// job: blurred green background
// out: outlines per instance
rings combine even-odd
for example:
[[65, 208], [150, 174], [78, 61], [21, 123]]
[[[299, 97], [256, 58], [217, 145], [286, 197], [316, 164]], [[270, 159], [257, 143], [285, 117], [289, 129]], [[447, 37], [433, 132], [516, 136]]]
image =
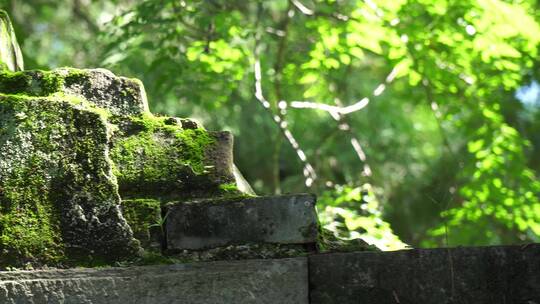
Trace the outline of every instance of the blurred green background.
[[195, 1], [163, 0], [130, 1], [50, 0], [0, 0], [1, 6], [11, 15], [24, 55], [26, 69], [49, 69], [63, 66], [107, 68], [120, 75], [139, 78], [145, 83], [152, 112], [198, 119], [211, 130], [230, 130], [235, 136], [235, 162], [258, 194], [309, 192], [318, 193], [321, 222], [335, 234], [346, 238], [359, 237], [384, 249], [398, 249], [408, 245], [416, 247], [510, 244], [540, 241], [540, 154], [539, 66], [540, 18], [539, 1], [478, 0], [474, 1], [418, 0], [279, 0], [273, 1], [217, 0]]

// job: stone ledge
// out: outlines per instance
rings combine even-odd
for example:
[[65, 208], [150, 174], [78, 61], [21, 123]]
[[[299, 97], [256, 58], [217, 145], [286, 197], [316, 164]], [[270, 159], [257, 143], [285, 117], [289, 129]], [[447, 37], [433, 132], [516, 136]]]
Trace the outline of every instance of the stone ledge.
[[417, 249], [393, 252], [360, 252], [317, 254], [306, 257], [279, 259], [227, 261], [134, 267], [0, 272], [0, 303], [18, 304], [71, 303], [132, 303], [136, 304], [189, 303], [303, 303], [308, 303], [420, 304], [540, 304], [540, 243], [524, 246], [469, 247], [446, 249]]
[[112, 304], [211, 303], [287, 303], [296, 304], [308, 303], [307, 268], [307, 257], [275, 260], [251, 260], [151, 266], [118, 268], [51, 270], [0, 272], [0, 303], [11, 304], [81, 303], [104, 304]]
[[448, 304], [452, 303], [477, 304], [540, 304], [540, 244], [531, 244], [524, 246], [464, 247], [448, 249], [417, 249], [392, 252], [366, 252], [338, 253], [315, 255], [309, 257], [311, 303], [318, 304], [328, 303], [401, 304]]
[[225, 200], [218, 202], [211, 201], [173, 204], [167, 208], [166, 231], [167, 249], [171, 251], [186, 250], [199, 250], [234, 244], [259, 243], [300, 244], [313, 243], [317, 242], [317, 216], [315, 210], [315, 196], [306, 194], [281, 196], [248, 198], [232, 201]]

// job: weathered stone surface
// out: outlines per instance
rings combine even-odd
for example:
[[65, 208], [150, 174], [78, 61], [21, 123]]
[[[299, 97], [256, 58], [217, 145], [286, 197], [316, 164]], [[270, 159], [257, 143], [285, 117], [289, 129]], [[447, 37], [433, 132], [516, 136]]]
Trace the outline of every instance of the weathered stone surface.
[[146, 93], [142, 82], [137, 79], [133, 79], [122, 77], [117, 77], [111, 72], [105, 69], [96, 69], [82, 70], [78, 77], [69, 77], [72, 70], [64, 68], [54, 71], [67, 78], [64, 84], [64, 89], [61, 91], [68, 94], [82, 97], [100, 107], [108, 109], [111, 113], [119, 115], [134, 115], [143, 113], [149, 111]]
[[212, 137], [215, 144], [209, 145], [207, 150], [205, 152], [205, 159], [211, 163], [213, 167], [209, 171], [211, 178], [215, 180], [220, 184], [234, 183], [235, 179], [233, 172], [233, 135], [229, 132], [214, 132]]
[[167, 258], [193, 262], [208, 261], [233, 260], [258, 259], [273, 259], [299, 257], [305, 256], [315, 252], [314, 246], [307, 246], [304, 244], [287, 244], [265, 243], [248, 243], [250, 244], [230, 245], [202, 250], [185, 250], [177, 252], [168, 252]]
[[452, 303], [497, 304], [529, 304], [540, 303], [540, 244], [525, 246], [468, 247], [448, 249], [420, 249], [392, 252], [373, 252], [339, 253], [309, 256], [311, 304], [329, 303], [400, 304], [448, 304]]
[[[85, 70], [69, 68], [62, 68], [51, 71], [30, 70], [18, 72], [0, 71], [0, 93], [14, 95], [41, 97], [60, 97], [78, 98], [94, 105], [96, 109], [108, 115], [108, 122], [117, 128], [114, 133], [111, 157], [118, 163], [118, 178], [122, 195], [138, 198], [139, 193], [127, 193], [126, 189], [138, 189], [152, 196], [157, 193], [172, 197], [207, 197], [219, 195], [221, 184], [237, 185], [233, 169], [232, 149], [233, 145], [232, 136], [229, 132], [208, 132], [199, 124], [192, 120], [169, 117], [156, 117], [149, 112], [144, 86], [139, 80], [115, 76], [112, 72], [104, 69], [93, 69]], [[238, 194], [243, 192], [236, 188]]]
[[315, 197], [311, 194], [282, 196], [247, 198], [234, 201], [229, 200], [181, 203], [169, 205], [167, 211], [166, 227], [167, 249], [172, 250], [192, 249], [196, 250], [232, 244], [259, 243], [281, 243], [286, 244], [315, 243], [317, 238], [317, 218], [315, 210]]
[[148, 104], [144, 87], [139, 80], [116, 76], [110, 71], [103, 69], [91, 69], [85, 70], [69, 68], [61, 68], [51, 71], [28, 70], [15, 73], [8, 72], [0, 73], [0, 93], [9, 94], [22, 94], [30, 96], [39, 96], [44, 97], [54, 95], [69, 95], [83, 98], [99, 107], [106, 109], [111, 113], [117, 115], [136, 115], [148, 112]]
[[157, 252], [161, 250], [164, 237], [162, 229], [161, 202], [154, 199], [122, 199], [121, 206], [122, 213], [133, 232], [133, 236], [140, 242], [142, 247], [145, 249]]
[[188, 198], [218, 196], [222, 193], [221, 185], [235, 182], [232, 170], [232, 138], [229, 132], [208, 132], [201, 127], [185, 129], [175, 124], [169, 124], [169, 118], [148, 115], [116, 118], [111, 120], [118, 128], [112, 139], [111, 157], [115, 164], [120, 193], [123, 198], [133, 198], [148, 197], [165, 201]]
[[0, 265], [53, 264], [75, 260], [79, 263], [99, 261], [114, 261], [131, 255], [139, 249], [132, 236], [131, 230], [120, 213], [118, 189], [112, 169], [113, 165], [109, 157], [110, 129], [102, 113], [91, 107], [86, 101], [70, 97], [36, 97], [0, 95]]
[[125, 209], [137, 236], [147, 248], [154, 247], [157, 240], [148, 227], [160, 226], [152, 214], [128, 213], [135, 210], [155, 213], [163, 203], [173, 200], [243, 195], [236, 184], [232, 160], [232, 136], [227, 132], [209, 132], [193, 121], [152, 115], [148, 110], [143, 86], [139, 81], [115, 76], [110, 72], [102, 69], [88, 70], [63, 68], [52, 71], [26, 71], [18, 72], [0, 71], [0, 201], [0, 267], [29, 264], [34, 265], [60, 265], [68, 260], [101, 264], [129, 256], [138, 250], [138, 246], [120, 211], [120, 196], [130, 203], [151, 199], [157, 202], [153, 212], [143, 208]]
[[285, 303], [297, 304], [308, 303], [307, 266], [306, 258], [295, 258], [293, 259], [267, 260], [252, 260], [169, 265], [122, 268], [56, 270], [36, 271], [0, 272], [0, 303], [11, 304], [52, 304], [57, 303], [128, 304], [221, 303]]

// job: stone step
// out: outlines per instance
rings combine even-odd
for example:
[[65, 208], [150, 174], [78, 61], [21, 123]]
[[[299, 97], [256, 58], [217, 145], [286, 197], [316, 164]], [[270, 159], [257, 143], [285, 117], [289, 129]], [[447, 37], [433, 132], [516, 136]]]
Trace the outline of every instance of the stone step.
[[314, 195], [301, 194], [280, 196], [246, 198], [233, 201], [228, 200], [181, 203], [173, 203], [167, 206], [167, 214], [165, 226], [167, 245], [167, 249], [173, 252], [183, 250], [200, 250], [235, 244], [259, 243], [300, 244], [316, 243], [318, 233], [318, 225], [315, 207], [316, 199]]
[[282, 303], [299, 304], [308, 303], [307, 257], [275, 260], [252, 260], [166, 265], [85, 269], [60, 269], [29, 271], [0, 272], [0, 303], [11, 304], [86, 303], [101, 304], [128, 304], [219, 303]]

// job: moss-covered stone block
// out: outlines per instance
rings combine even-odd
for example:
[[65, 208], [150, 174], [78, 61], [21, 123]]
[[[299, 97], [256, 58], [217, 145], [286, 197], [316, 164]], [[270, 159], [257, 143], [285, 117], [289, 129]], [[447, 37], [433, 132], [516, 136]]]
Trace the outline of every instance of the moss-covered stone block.
[[154, 116], [148, 110], [144, 88], [139, 81], [116, 76], [103, 69], [87, 70], [63, 68], [51, 71], [0, 71], [0, 266], [81, 264], [92, 265], [133, 258], [140, 249], [138, 239], [146, 249], [158, 249], [162, 240], [160, 202], [242, 196], [239, 189], [232, 159], [233, 137], [227, 132], [209, 132], [196, 122], [186, 119]]
[[163, 226], [162, 228], [163, 221], [161, 213], [161, 203], [159, 200], [151, 199], [127, 199], [122, 201], [121, 207], [123, 215], [133, 232], [134, 237], [139, 240], [143, 248], [154, 251], [161, 251], [162, 243], [164, 237]]
[[120, 189], [121, 197], [128, 198], [151, 197], [166, 200], [218, 196], [226, 193], [221, 186], [235, 184], [232, 163], [232, 136], [226, 132], [209, 132], [199, 126], [195, 128], [184, 128], [165, 117], [158, 117], [147, 114], [139, 116], [122, 117], [118, 119], [112, 119], [118, 128], [113, 137], [113, 145], [111, 151], [111, 156], [116, 166], [115, 171]]
[[87, 69], [62, 68], [51, 71], [30, 70], [12, 73], [8, 71], [0, 72], [0, 93], [9, 94], [19, 94], [31, 96], [69, 95], [79, 97], [109, 111], [114, 115], [136, 115], [148, 112], [148, 104], [144, 87], [139, 80], [116, 76], [111, 72], [104, 69]]
[[120, 212], [120, 198], [111, 160], [109, 154], [110, 138], [112, 131], [103, 113], [85, 100], [74, 97], [31, 97], [19, 95], [0, 95], [0, 265], [48, 264], [108, 262], [122, 259], [134, 255], [139, 249], [138, 243], [133, 239], [131, 230]]

